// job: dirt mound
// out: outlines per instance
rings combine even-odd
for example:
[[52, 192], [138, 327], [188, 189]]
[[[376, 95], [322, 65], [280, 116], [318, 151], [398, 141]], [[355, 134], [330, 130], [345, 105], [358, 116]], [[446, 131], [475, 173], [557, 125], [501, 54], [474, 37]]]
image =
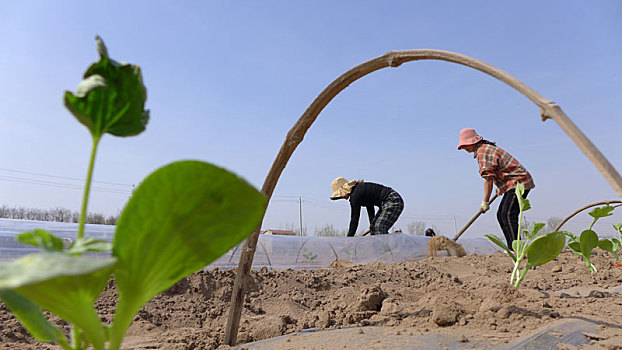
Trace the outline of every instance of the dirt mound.
[[[592, 275], [579, 257], [569, 252], [565, 252], [552, 262], [530, 271], [518, 290], [508, 284], [512, 263], [505, 253], [460, 257], [435, 257], [409, 263], [356, 265], [336, 264], [334, 269], [310, 271], [296, 270], [271, 271], [265, 268], [252, 271], [252, 282], [246, 297], [238, 338], [239, 343], [261, 340], [310, 328], [334, 328], [357, 325], [387, 327], [404, 334], [459, 334], [466, 339], [484, 339], [493, 344], [505, 343], [530, 333], [556, 319], [578, 317], [601, 322], [601, 336], [594, 336], [593, 344], [607, 346], [622, 338], [622, 327], [619, 316], [622, 312], [622, 268], [612, 266], [613, 258], [600, 252], [591, 258], [600, 271]], [[124, 349], [214, 349], [222, 346], [235, 274], [233, 270], [215, 270], [197, 272], [153, 299], [137, 315], [124, 344]], [[0, 349], [51, 349], [56, 347], [38, 344], [29, 336], [4, 306], [0, 304]], [[115, 284], [109, 283], [96, 305], [102, 319], [108, 323], [113, 319], [116, 296]], [[67, 332], [68, 327], [53, 318]]]

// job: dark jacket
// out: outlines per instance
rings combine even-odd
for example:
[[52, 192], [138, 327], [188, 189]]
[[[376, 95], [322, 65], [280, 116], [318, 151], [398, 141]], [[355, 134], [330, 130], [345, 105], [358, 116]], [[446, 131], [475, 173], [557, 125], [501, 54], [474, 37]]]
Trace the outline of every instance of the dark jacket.
[[368, 213], [370, 225], [375, 215], [375, 210], [374, 206], [381, 207], [382, 203], [386, 200], [392, 190], [391, 188], [378, 184], [369, 182], [357, 183], [352, 189], [349, 199], [351, 207], [351, 218], [347, 236], [350, 237], [354, 236], [358, 227], [360, 215], [361, 207], [366, 207]]

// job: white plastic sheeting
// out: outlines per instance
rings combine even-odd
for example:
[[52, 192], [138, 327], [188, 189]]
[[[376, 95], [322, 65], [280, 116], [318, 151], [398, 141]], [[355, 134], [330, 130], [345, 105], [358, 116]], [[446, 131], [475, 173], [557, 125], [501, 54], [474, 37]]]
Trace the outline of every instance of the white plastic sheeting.
[[[341, 237], [337, 238], [266, 235], [260, 235], [253, 262], [253, 267], [256, 268], [265, 266], [277, 269], [291, 268], [296, 269], [309, 269], [328, 268], [337, 258], [357, 264], [366, 264], [374, 262], [388, 263], [414, 261], [426, 257], [429, 237], [408, 235], [402, 233], [385, 235], [357, 237]], [[467, 254], [490, 254], [498, 250], [487, 238], [468, 238], [460, 241]], [[218, 259], [211, 265], [222, 268], [237, 267], [241, 252], [241, 244]], [[439, 256], [446, 255], [446, 252], [439, 252]]]
[[[37, 229], [42, 229], [47, 231], [62, 239], [68, 239], [73, 240], [77, 237], [78, 224], [73, 223], [48, 222], [24, 220], [0, 219], [0, 261], [11, 261], [23, 255], [39, 251], [33, 246], [21, 244], [15, 240], [15, 236], [20, 233], [30, 231]], [[107, 225], [97, 225], [87, 224], [85, 227], [85, 236], [95, 238], [111, 241], [114, 234], [115, 226]]]
[[[414, 261], [426, 257], [428, 237], [399, 234], [347, 238], [264, 235], [260, 235], [253, 262], [253, 268], [267, 267], [273, 269], [315, 269], [328, 268], [337, 258], [357, 264], [367, 264], [373, 262], [388, 263]], [[78, 225], [73, 223], [40, 222], [35, 221], [0, 219], [0, 261], [11, 261], [22, 255], [38, 251], [33, 247], [16, 242], [14, 238], [16, 234], [35, 229], [44, 229], [60, 238], [75, 239]], [[467, 254], [490, 254], [498, 250], [487, 238], [464, 238], [459, 241], [463, 246]], [[207, 267], [232, 268], [237, 267], [240, 256], [242, 244], [239, 244]], [[114, 234], [115, 226], [103, 225], [86, 225], [85, 236], [111, 241]]]

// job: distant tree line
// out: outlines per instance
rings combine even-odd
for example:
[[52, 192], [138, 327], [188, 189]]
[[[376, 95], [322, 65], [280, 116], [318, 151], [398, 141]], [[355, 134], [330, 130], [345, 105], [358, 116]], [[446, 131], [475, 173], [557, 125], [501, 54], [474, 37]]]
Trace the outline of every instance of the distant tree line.
[[318, 229], [316, 226], [315, 231], [314, 233], [316, 237], [344, 237], [348, 234], [346, 229], [341, 230], [337, 229], [334, 228], [332, 224], [330, 224]]
[[411, 221], [411, 222], [407, 224], [408, 233], [411, 235], [421, 235], [421, 236], [425, 235], [425, 232], [427, 228], [431, 228], [437, 235], [441, 235], [441, 231], [440, 230], [437, 226], [433, 225], [429, 226], [431, 227], [426, 227], [426, 223], [423, 221]]
[[[425, 235], [426, 229], [430, 228], [438, 235], [442, 235], [441, 230], [435, 225], [428, 226], [425, 221], [410, 221], [407, 225], [407, 230], [408, 234], [421, 236]], [[335, 228], [331, 223], [318, 228], [317, 225], [314, 230], [314, 235], [317, 237], [346, 237], [348, 230]], [[548, 233], [553, 231], [563, 219], [558, 217], [550, 217], [547, 221], [545, 227], [540, 231], [540, 235]], [[286, 224], [285, 227], [279, 227], [282, 229], [293, 231], [298, 235], [300, 235], [300, 228], [293, 224]], [[525, 230], [529, 230], [533, 223], [523, 216], [522, 228]], [[303, 229], [303, 236], [307, 236], [307, 230], [305, 226]]]
[[[19, 207], [9, 207], [3, 204], [0, 208], [0, 218], [11, 219], [45, 221], [74, 223], [78, 223], [81, 213], [60, 207], [49, 209], [43, 209]], [[107, 217], [99, 213], [88, 213], [86, 219], [86, 224], [96, 224], [115, 225], [118, 219], [119, 215], [111, 215]]]
[[295, 232], [297, 236], [306, 236], [307, 234], [307, 229], [305, 226], [302, 230], [302, 235], [301, 232], [300, 227], [292, 223], [282, 226], [281, 224], [278, 229], [286, 230]]

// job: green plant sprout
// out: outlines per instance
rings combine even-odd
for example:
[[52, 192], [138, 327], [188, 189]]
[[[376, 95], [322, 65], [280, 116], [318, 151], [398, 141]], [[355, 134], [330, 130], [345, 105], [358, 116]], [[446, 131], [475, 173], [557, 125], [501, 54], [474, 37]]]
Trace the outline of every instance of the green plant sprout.
[[313, 252], [311, 251], [306, 251], [306, 249], [305, 248], [305, 253], [303, 253], [303, 257], [309, 262], [313, 262], [318, 256], [317, 254], [313, 254]]
[[356, 249], [351, 249], [344, 251], [347, 253], [350, 258], [350, 260], [354, 260], [356, 251], [354, 250]]
[[615, 244], [613, 240], [618, 240], [615, 238], [611, 239], [600, 239], [598, 242], [598, 246], [599, 248], [612, 254], [616, 259], [617, 263], [621, 262], [617, 253], [617, 249], [620, 247], [615, 246]]
[[588, 269], [593, 273], [598, 271], [596, 267], [592, 264], [590, 259], [592, 251], [597, 247], [610, 252], [613, 250], [613, 245], [611, 241], [605, 239], [600, 241], [598, 236], [592, 228], [598, 219], [613, 215], [614, 208], [608, 205], [601, 208], [596, 208], [589, 212], [589, 215], [593, 217], [593, 219], [589, 227], [578, 236], [566, 231], [563, 233], [569, 237], [568, 246], [574, 253], [582, 257]]
[[[514, 263], [514, 267], [510, 278], [510, 282], [514, 287], [518, 287], [526, 275], [529, 270], [533, 267], [542, 265], [552, 260], [562, 252], [566, 242], [566, 236], [561, 232], [552, 232], [545, 235], [537, 236], [538, 232], [545, 227], [545, 223], [534, 223], [531, 227], [530, 231], [525, 230], [521, 231], [522, 216], [523, 212], [531, 208], [529, 200], [523, 198], [524, 190], [524, 186], [520, 183], [518, 183], [515, 191], [519, 205], [519, 223], [518, 230], [519, 234], [516, 240], [512, 242], [513, 251], [509, 249], [501, 239], [494, 235], [490, 234], [484, 235], [491, 240], [491, 241], [505, 250]], [[523, 269], [519, 269], [524, 258], [527, 258], [527, 262]]]
[[612, 252], [616, 259], [618, 266], [622, 266], [622, 263], [617, 252], [621, 247], [622, 249], [622, 223], [620, 223], [613, 225], [613, 226], [616, 231], [618, 235], [618, 238], [613, 238], [611, 239], [612, 243]]
[[617, 223], [619, 224], [612, 225], [618, 235], [618, 238], [605, 239], [600, 239], [598, 243], [598, 247], [606, 251], [611, 253], [616, 259], [616, 266], [621, 266], [622, 265], [617, 251], [622, 247], [620, 238], [622, 229], [622, 223]]
[[[0, 297], [34, 338], [42, 342], [56, 343], [66, 350], [83, 350], [91, 347], [96, 350], [118, 350], [135, 315], [145, 303], [183, 278], [203, 268], [243, 240], [259, 224], [266, 207], [266, 198], [248, 183], [229, 171], [201, 161], [178, 161], [158, 169], [148, 176], [133, 193], [117, 223], [112, 244], [105, 241], [84, 237], [84, 224], [95, 156], [99, 140], [106, 133], [118, 136], [132, 136], [144, 131], [149, 113], [144, 108], [146, 93], [139, 66], [119, 63], [110, 59], [102, 39], [96, 38], [100, 60], [89, 67], [75, 93], [65, 92], [65, 105], [78, 120], [89, 129], [93, 138], [93, 147], [89, 163], [80, 223], [77, 239], [65, 248], [61, 239], [44, 230], [36, 230], [19, 235], [20, 242], [34, 245], [42, 249], [41, 253], [27, 255], [10, 263], [0, 265]], [[117, 287], [118, 300], [112, 325], [103, 324], [93, 304], [112, 276]], [[69, 338], [43, 315], [42, 308], [72, 324]], [[93, 258], [82, 254], [91, 251], [111, 251], [111, 256]]]

